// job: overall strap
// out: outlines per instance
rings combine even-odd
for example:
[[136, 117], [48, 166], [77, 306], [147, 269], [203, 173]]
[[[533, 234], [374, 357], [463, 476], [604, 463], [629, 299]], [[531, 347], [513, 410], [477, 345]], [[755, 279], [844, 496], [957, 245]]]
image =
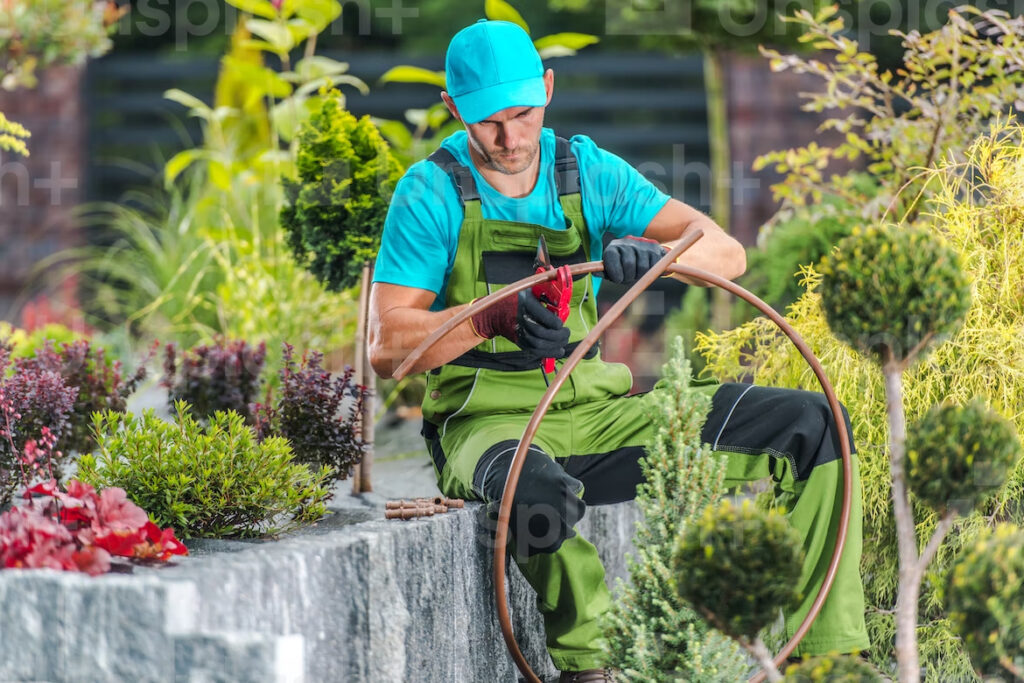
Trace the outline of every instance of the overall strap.
[[577, 159], [571, 150], [570, 143], [566, 138], [556, 136], [554, 171], [554, 177], [559, 196], [581, 193], [580, 178]]
[[460, 164], [451, 152], [441, 146], [426, 158], [435, 164], [449, 175], [455, 185], [460, 201], [464, 206], [467, 201], [479, 200], [480, 196], [470, 168]]

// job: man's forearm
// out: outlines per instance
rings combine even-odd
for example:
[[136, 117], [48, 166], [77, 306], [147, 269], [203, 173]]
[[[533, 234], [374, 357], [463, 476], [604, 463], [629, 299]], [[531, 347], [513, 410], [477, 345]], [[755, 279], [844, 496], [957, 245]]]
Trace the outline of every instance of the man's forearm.
[[[726, 279], [731, 280], [742, 275], [746, 267], [745, 252], [733, 238], [717, 228], [716, 224], [709, 218], [693, 220], [683, 234], [702, 227], [705, 222], [716, 229], [706, 229], [702, 238], [680, 256], [677, 262], [716, 274]], [[707, 283], [688, 279], [679, 275], [673, 275], [673, 277], [689, 284], [707, 287]], [[664, 246], [671, 248], [678, 240], [664, 243]]]
[[[390, 309], [370, 321], [369, 338], [371, 364], [378, 375], [384, 378], [390, 378], [396, 369], [415, 348], [435, 330], [466, 308], [468, 304], [434, 312], [410, 307], [398, 307]], [[471, 349], [484, 340], [475, 333], [468, 320], [450, 332], [424, 354], [411, 369], [409, 374], [423, 372], [442, 365]]]

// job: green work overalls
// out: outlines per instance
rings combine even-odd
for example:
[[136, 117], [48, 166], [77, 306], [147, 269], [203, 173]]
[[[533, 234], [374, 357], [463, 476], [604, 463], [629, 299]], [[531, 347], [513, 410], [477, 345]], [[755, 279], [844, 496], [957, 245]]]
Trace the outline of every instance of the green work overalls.
[[[427, 373], [426, 395], [423, 402], [424, 432], [435, 466], [440, 490], [449, 497], [487, 499], [474, 477], [482, 455], [497, 444], [518, 441], [546, 388], [538, 358], [530, 358], [508, 339], [500, 337], [485, 341], [461, 358]], [[564, 231], [531, 224], [483, 218], [473, 175], [442, 147], [430, 158], [450, 174], [465, 208], [456, 255], [447, 286], [445, 307], [462, 305], [531, 274], [539, 236], [544, 236], [554, 265], [589, 261], [590, 239], [582, 211], [578, 168], [567, 141], [557, 138], [554, 174], [566, 223]], [[650, 441], [650, 395], [626, 397], [633, 381], [626, 365], [603, 362], [596, 351], [578, 365], [557, 395], [532, 444], [555, 459], [642, 448]], [[603, 568], [593, 544], [574, 533], [553, 550], [514, 559], [538, 595], [538, 607], [544, 617], [548, 650], [556, 667], [564, 671], [604, 667], [598, 618], [611, 605]], [[791, 634], [811, 605], [830, 555], [838, 512], [839, 461], [816, 468], [808, 481], [795, 482], [787, 460], [759, 453], [718, 451], [728, 458], [727, 481], [730, 485], [774, 475], [793, 524], [804, 536], [808, 553], [800, 588], [807, 599], [787, 617], [787, 629]], [[850, 651], [869, 647], [863, 624], [863, 600], [858, 568], [861, 542], [859, 481], [855, 479], [855, 520], [835, 587], [850, 594], [847, 601], [834, 592], [802, 646], [804, 652]], [[598, 320], [592, 277], [588, 275], [575, 280], [569, 319], [570, 347], [583, 338]], [[564, 474], [575, 495], [584, 496], [583, 483]], [[525, 470], [518, 490], [530, 484]], [[635, 489], [620, 499], [632, 499]]]

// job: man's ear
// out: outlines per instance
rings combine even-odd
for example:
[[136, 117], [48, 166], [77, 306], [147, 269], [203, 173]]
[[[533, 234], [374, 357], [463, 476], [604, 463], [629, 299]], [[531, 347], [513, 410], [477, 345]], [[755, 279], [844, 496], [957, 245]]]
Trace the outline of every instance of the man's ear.
[[545, 105], [546, 107], [550, 102], [553, 96], [554, 80], [554, 71], [549, 67], [545, 72], [543, 77], [547, 96], [547, 101]]
[[462, 119], [454, 102], [450, 95], [445, 91], [441, 91], [441, 97], [446, 107], [452, 116], [461, 123]]

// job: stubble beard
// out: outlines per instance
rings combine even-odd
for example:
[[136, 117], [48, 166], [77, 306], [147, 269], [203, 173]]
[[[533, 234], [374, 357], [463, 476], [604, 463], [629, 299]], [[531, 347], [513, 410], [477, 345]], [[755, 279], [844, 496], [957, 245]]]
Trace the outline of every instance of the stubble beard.
[[514, 151], [519, 158], [511, 165], [502, 161], [502, 152], [491, 154], [478, 142], [474, 139], [474, 144], [486, 167], [506, 175], [514, 175], [524, 172], [531, 166], [539, 151], [539, 142], [531, 147], [521, 146]]

